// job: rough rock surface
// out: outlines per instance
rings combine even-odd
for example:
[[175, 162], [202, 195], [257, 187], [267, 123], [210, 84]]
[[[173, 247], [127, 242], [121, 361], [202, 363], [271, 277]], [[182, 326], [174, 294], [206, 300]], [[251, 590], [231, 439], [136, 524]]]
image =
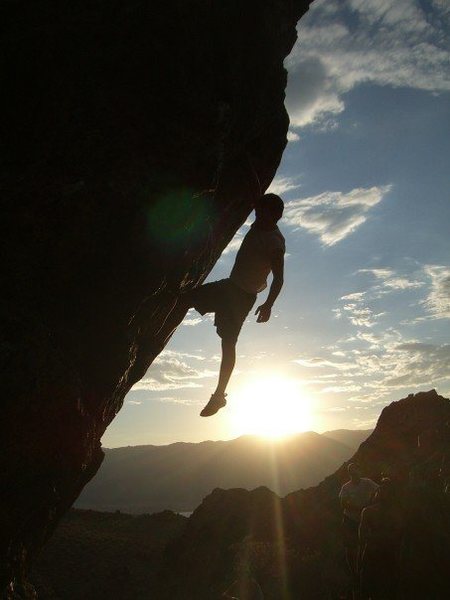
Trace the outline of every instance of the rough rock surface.
[[3, 367], [1, 427], [0, 586], [8, 596], [32, 594], [25, 583], [30, 560], [101, 463], [100, 437], [120, 408], [126, 391], [142, 376], [163, 345], [166, 334], [184, 317], [172, 310], [175, 293], [202, 281], [250, 210], [253, 199], [270, 184], [285, 146], [288, 120], [283, 104], [286, 73], [282, 65], [296, 38], [295, 25], [310, 3], [306, 0], [68, 0], [8, 0], [0, 8], [3, 111], [1, 117], [2, 256], [7, 257], [0, 303], [3, 336], [0, 347]]

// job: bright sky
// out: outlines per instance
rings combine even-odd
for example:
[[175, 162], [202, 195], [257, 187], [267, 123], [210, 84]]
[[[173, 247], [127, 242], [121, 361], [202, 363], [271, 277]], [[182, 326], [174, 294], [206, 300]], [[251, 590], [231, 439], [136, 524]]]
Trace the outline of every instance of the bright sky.
[[[251, 314], [239, 340], [237, 366], [229, 388], [229, 405], [213, 418], [203, 419], [197, 415], [216, 386], [220, 343], [211, 320], [190, 312], [165, 350], [127, 396], [123, 408], [103, 438], [105, 447], [234, 438], [243, 433], [267, 433], [372, 427], [384, 405], [413, 392], [434, 388], [450, 397], [450, 59], [450, 4], [443, 0], [317, 0], [299, 26], [299, 39], [286, 64], [289, 74], [287, 105], [291, 120], [290, 140], [272, 188], [286, 200], [285, 216], [280, 224], [287, 241], [285, 287], [268, 324], [257, 324]], [[228, 277], [244, 227], [218, 262], [209, 280]]]

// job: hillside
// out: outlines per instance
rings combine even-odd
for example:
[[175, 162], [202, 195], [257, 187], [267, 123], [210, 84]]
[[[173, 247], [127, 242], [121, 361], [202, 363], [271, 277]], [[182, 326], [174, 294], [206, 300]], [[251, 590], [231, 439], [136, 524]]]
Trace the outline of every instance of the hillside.
[[179, 536], [187, 522], [186, 518], [167, 511], [152, 515], [133, 516], [116, 513], [102, 513], [91, 511], [71, 510], [63, 519], [51, 540], [35, 566], [32, 579], [38, 593], [38, 598], [57, 600], [79, 600], [84, 599], [101, 600], [150, 598], [153, 586], [157, 585], [156, 571], [163, 555], [163, 550], [169, 541]]
[[238, 487], [248, 489], [265, 486], [281, 495], [303, 488], [318, 484], [325, 476], [332, 472], [351, 456], [355, 449], [354, 440], [367, 437], [368, 432], [348, 432], [347, 436], [351, 446], [330, 438], [332, 435], [322, 435], [312, 432], [302, 433], [286, 439], [274, 442], [247, 435], [231, 441], [208, 441], [200, 443], [177, 443], [164, 446], [141, 446], [105, 450], [106, 457], [98, 475], [84, 490], [75, 505], [80, 508], [111, 511], [120, 510], [131, 513], [155, 512], [166, 509], [178, 511], [190, 511], [197, 507], [205, 496], [218, 487], [226, 489]]

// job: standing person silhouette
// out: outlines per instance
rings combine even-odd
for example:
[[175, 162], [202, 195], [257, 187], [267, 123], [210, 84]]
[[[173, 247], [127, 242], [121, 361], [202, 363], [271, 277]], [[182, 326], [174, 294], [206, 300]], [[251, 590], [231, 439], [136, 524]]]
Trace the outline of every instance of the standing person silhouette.
[[362, 510], [369, 505], [378, 486], [375, 482], [368, 478], [363, 478], [356, 464], [350, 463], [347, 468], [350, 480], [342, 486], [339, 496], [340, 501], [343, 512], [343, 536], [348, 567], [353, 580], [353, 585], [357, 586], [357, 575], [358, 537], [361, 514]]
[[179, 302], [183, 309], [195, 308], [200, 314], [215, 313], [215, 324], [218, 334], [222, 341], [222, 356], [218, 384], [208, 403], [199, 414], [203, 417], [212, 416], [226, 405], [226, 388], [235, 365], [237, 340], [242, 326], [257, 298], [257, 294], [267, 288], [267, 276], [272, 272], [273, 278], [267, 299], [255, 311], [258, 323], [267, 322], [270, 318], [273, 305], [283, 286], [285, 243], [285, 239], [277, 225], [283, 213], [284, 205], [283, 200], [275, 194], [264, 194], [255, 204], [255, 220], [245, 236], [239, 249], [229, 278], [204, 284], [180, 296]]
[[403, 527], [403, 521], [402, 508], [399, 503], [395, 487], [392, 481], [384, 478], [375, 493], [373, 504], [362, 510], [359, 531], [359, 570], [362, 600], [393, 600], [398, 597], [399, 569], [400, 550], [402, 545]]

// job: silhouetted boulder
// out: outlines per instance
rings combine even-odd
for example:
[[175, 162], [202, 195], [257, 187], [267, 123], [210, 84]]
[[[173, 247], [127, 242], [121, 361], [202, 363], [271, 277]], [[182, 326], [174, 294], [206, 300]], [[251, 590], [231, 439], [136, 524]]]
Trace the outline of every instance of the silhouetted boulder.
[[184, 316], [172, 311], [174, 294], [203, 280], [250, 211], [253, 199], [270, 184], [285, 146], [288, 118], [283, 104], [286, 75], [282, 62], [296, 41], [296, 22], [307, 9], [308, 0], [83, 0], [75, 2], [67, 0], [12, 0], [2, 3], [2, 96], [5, 101], [1, 116], [2, 255], [9, 258], [3, 274], [0, 308], [2, 321], [3, 403], [1, 416], [0, 587], [8, 596], [32, 594], [25, 587], [25, 574], [34, 555], [102, 462], [100, 436], [122, 406], [124, 395], [143, 374], [163, 346], [165, 336]]

